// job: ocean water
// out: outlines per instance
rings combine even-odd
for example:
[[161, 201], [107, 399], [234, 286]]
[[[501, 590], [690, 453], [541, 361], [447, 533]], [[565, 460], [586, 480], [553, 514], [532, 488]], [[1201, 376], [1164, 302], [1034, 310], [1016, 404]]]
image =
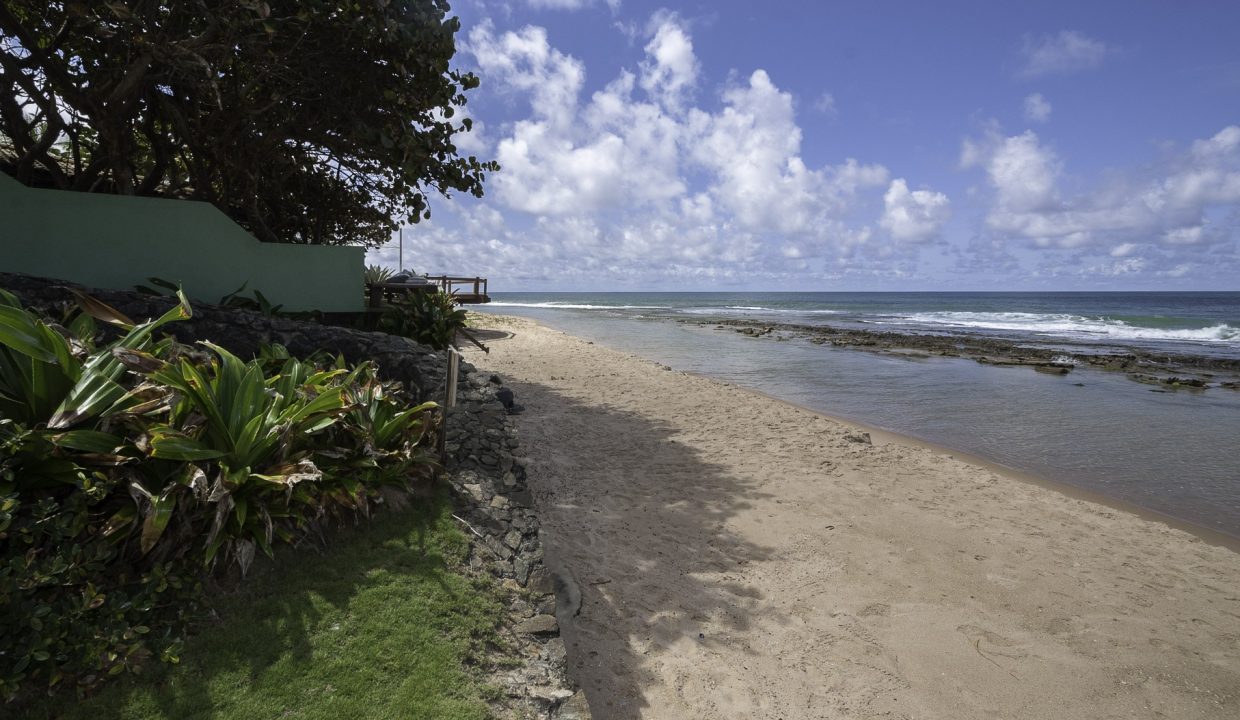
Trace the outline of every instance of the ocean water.
[[960, 450], [1023, 471], [1096, 492], [1240, 537], [1240, 392], [1226, 389], [1164, 391], [1128, 380], [1124, 375], [1082, 367], [1062, 377], [952, 358], [908, 359], [799, 341], [757, 340], [695, 322], [731, 318], [915, 332], [984, 334], [1044, 346], [1064, 346], [1080, 351], [1134, 348], [1240, 359], [1240, 293], [495, 293], [493, 303], [472, 309], [530, 317], [557, 329], [684, 370], [736, 383], [810, 408]]

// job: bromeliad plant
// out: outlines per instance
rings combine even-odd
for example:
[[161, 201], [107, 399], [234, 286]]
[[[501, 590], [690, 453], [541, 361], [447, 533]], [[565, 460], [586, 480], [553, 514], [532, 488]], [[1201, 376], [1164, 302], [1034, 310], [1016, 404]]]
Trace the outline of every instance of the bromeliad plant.
[[[174, 661], [205, 570], [237, 561], [244, 575], [258, 549], [271, 556], [276, 541], [293, 542], [327, 520], [367, 514], [380, 488], [418, 483], [432, 465], [427, 440], [434, 404], [410, 406], [398, 385], [380, 381], [369, 362], [351, 369], [339, 358], [296, 359], [276, 345], [247, 362], [209, 341], [192, 348], [153, 337], [162, 325], [191, 315], [186, 298], [158, 319], [141, 324], [86, 296], [77, 299], [84, 312], [59, 323], [42, 319], [0, 290], [0, 626], [11, 631], [0, 634], [0, 696], [10, 699], [39, 686], [72, 685], [86, 692], [114, 674], [135, 670], [151, 657]], [[112, 326], [112, 342], [97, 343], [97, 320]]]
[[454, 343], [457, 333], [465, 331], [467, 314], [459, 305], [453, 296], [440, 290], [428, 292], [411, 292], [396, 300], [386, 308], [379, 321], [379, 329], [390, 334], [403, 336], [436, 350], [444, 350]]
[[[205, 370], [184, 358], [173, 364], [144, 356], [133, 363], [154, 382], [173, 389], [179, 395], [166, 423], [153, 426], [147, 432], [150, 457], [193, 463], [211, 460], [215, 469], [206, 496], [215, 511], [205, 542], [204, 561], [211, 563], [222, 546], [232, 550], [245, 572], [257, 547], [269, 555], [277, 529], [283, 540], [293, 539], [292, 530], [317, 517], [320, 508], [313, 485], [322, 479], [322, 472], [310, 458], [316, 445], [315, 437], [349, 410], [343, 391], [355, 374], [342, 369], [321, 370], [291, 357], [278, 373], [267, 379], [258, 360], [245, 363], [219, 345], [204, 343], [220, 360]], [[299, 506], [312, 512], [297, 512]]]

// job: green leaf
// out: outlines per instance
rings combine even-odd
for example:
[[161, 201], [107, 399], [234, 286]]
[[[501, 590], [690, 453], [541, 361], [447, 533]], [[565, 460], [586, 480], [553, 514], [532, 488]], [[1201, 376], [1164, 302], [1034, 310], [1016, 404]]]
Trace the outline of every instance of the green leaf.
[[127, 505], [113, 515], [104, 525], [100, 532], [103, 537], [108, 538], [133, 523], [137, 516], [137, 509], [132, 505]]
[[[20, 353], [46, 363], [57, 363], [69, 352], [64, 339], [49, 329], [45, 324], [23, 309], [0, 305], [0, 344], [7, 346]], [[64, 347], [62, 352], [58, 344]]]
[[170, 485], [156, 498], [152, 502], [148, 510], [143, 526], [141, 537], [141, 550], [143, 554], [148, 553], [156, 544], [169, 523], [176, 503], [175, 492], [178, 486]]
[[51, 442], [56, 446], [90, 453], [111, 454], [126, 443], [124, 439], [114, 434], [91, 430], [73, 430], [50, 436]]
[[153, 428], [150, 432], [150, 457], [190, 462], [214, 459], [226, 456], [226, 452], [211, 448], [197, 440], [166, 427]]

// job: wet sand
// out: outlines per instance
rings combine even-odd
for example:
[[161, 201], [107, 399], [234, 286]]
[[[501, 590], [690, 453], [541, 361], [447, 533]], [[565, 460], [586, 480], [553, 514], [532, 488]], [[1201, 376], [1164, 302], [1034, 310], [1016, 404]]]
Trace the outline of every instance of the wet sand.
[[954, 457], [946, 451], [875, 433], [870, 444], [859, 428], [740, 388], [674, 370], [518, 319], [484, 315], [478, 321], [513, 334], [489, 343], [493, 352], [466, 354], [480, 369], [500, 374], [527, 410], [516, 419], [544, 532], [548, 565], [565, 579], [570, 598], [559, 613], [571, 667], [598, 718], [1231, 718], [1240, 714], [1240, 554], [1176, 528]]

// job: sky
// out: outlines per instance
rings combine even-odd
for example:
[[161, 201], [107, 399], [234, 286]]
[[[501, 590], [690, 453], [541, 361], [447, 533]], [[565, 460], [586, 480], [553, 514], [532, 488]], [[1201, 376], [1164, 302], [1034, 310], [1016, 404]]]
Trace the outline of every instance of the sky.
[[[481, 77], [465, 109], [476, 131], [457, 137], [458, 153], [499, 161], [502, 170], [487, 177], [485, 197], [431, 197], [432, 219], [404, 229], [404, 265], [418, 272], [487, 276], [492, 291], [799, 290], [1240, 290], [1240, 3], [1219, 1], [925, 2], [866, 1], [646, 2], [639, 0], [458, 0], [452, 6], [462, 23], [454, 66]], [[368, 253], [368, 262], [397, 266], [398, 242]]]

